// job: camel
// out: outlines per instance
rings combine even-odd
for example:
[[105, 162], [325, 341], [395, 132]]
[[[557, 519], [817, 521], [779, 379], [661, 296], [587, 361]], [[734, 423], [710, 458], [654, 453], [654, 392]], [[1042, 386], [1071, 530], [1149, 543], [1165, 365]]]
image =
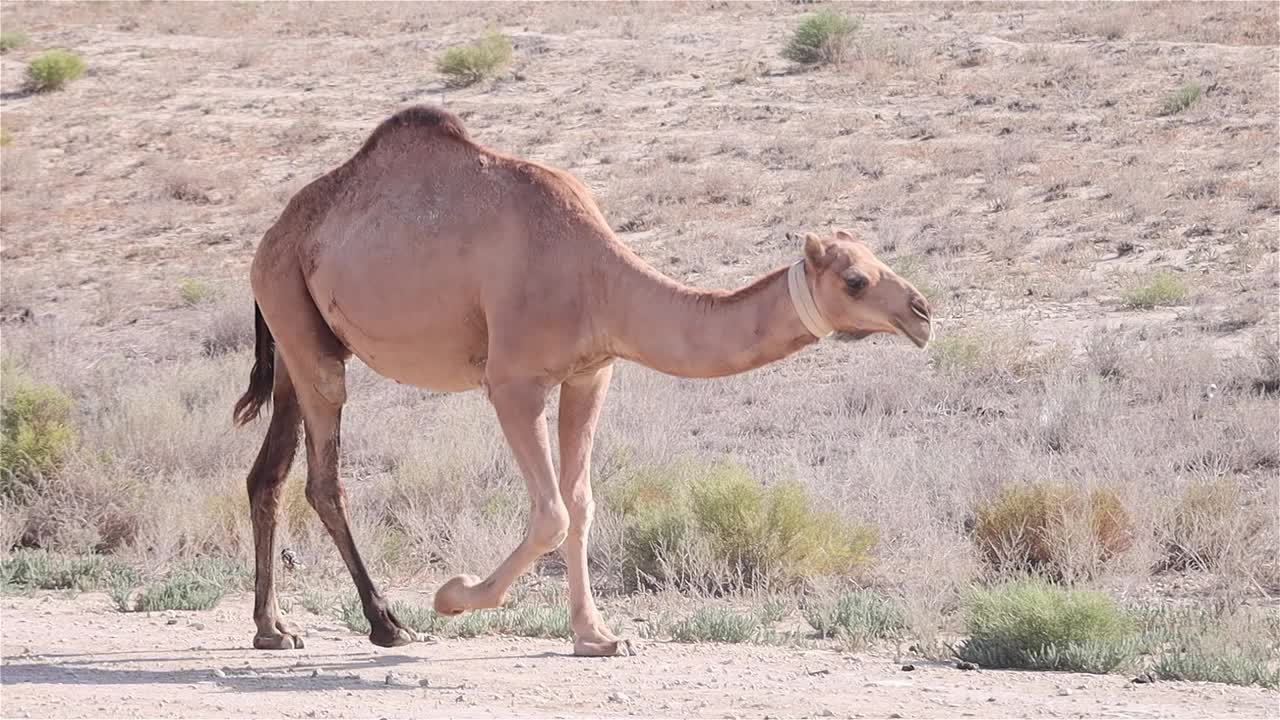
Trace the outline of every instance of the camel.
[[[304, 427], [307, 469], [305, 494], [337, 546], [358, 591], [373, 645], [393, 648], [417, 639], [397, 618], [371, 579], [352, 536], [338, 466], [346, 361], [353, 355], [383, 377], [438, 392], [484, 391], [527, 487], [529, 504], [525, 535], [508, 557], [483, 580], [467, 574], [450, 578], [434, 594], [434, 608], [444, 616], [501, 605], [510, 586], [540, 555], [559, 549], [566, 563], [574, 653], [587, 656], [628, 655], [632, 644], [610, 632], [597, 609], [588, 574], [587, 547], [594, 506], [589, 476], [593, 438], [616, 360], [626, 360], [681, 378], [714, 378], [740, 373], [780, 360], [828, 336], [856, 340], [877, 332], [903, 336], [924, 349], [933, 334], [927, 300], [847, 231], [803, 235], [800, 258], [735, 291], [693, 289], [661, 274], [616, 238], [586, 187], [567, 172], [504, 154], [475, 143], [456, 116], [438, 107], [412, 105], [383, 120], [350, 159], [297, 192], [260, 242], [249, 270], [255, 306], [255, 359], [247, 390], [234, 407], [234, 423], [243, 426], [272, 404], [267, 433], [247, 479], [255, 546], [255, 649], [301, 649], [300, 632], [281, 618], [274, 587], [275, 534], [282, 488]], [[559, 477], [550, 450], [545, 404], [559, 388]]]

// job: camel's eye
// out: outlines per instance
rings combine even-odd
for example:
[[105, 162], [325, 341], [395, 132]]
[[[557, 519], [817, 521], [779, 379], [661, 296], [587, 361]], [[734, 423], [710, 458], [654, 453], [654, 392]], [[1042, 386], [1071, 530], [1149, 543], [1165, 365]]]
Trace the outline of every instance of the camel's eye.
[[846, 291], [851, 295], [855, 296], [865, 289], [867, 284], [867, 280], [865, 276], [860, 273], [852, 272], [845, 276]]

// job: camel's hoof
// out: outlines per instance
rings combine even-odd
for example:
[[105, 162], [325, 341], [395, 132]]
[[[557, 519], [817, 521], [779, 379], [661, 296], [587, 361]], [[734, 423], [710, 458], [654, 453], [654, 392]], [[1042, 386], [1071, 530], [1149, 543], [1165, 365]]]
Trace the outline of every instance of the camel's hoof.
[[390, 628], [380, 628], [375, 630], [370, 634], [369, 638], [372, 644], [382, 647], [397, 647], [409, 644], [413, 642], [417, 639], [416, 634], [411, 630], [400, 627], [394, 627]]
[[258, 634], [253, 638], [253, 648], [263, 650], [283, 650], [304, 649], [304, 643], [301, 636], [288, 633], [276, 633], [268, 635]]
[[633, 656], [637, 654], [637, 649], [630, 639], [601, 640], [575, 639], [574, 646], [574, 655], [585, 657], [600, 657]]
[[473, 606], [467, 601], [472, 591], [480, 582], [479, 578], [469, 575], [460, 575], [452, 578], [439, 588], [434, 597], [433, 605], [436, 612], [441, 615], [450, 616], [459, 615]]

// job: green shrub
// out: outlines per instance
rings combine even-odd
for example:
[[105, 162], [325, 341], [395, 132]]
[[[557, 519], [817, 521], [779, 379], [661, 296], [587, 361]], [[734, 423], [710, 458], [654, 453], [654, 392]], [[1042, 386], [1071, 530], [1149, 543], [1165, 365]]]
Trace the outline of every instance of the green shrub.
[[13, 498], [31, 487], [40, 477], [56, 473], [64, 464], [74, 447], [76, 436], [71, 424], [72, 400], [56, 388], [32, 383], [6, 362], [0, 373], [3, 378], [3, 406], [0, 410], [0, 497]]
[[906, 617], [902, 609], [887, 596], [868, 591], [857, 591], [833, 597], [815, 599], [806, 603], [803, 609], [804, 618], [822, 638], [837, 638], [854, 647], [862, 647], [875, 640], [896, 639], [902, 637], [908, 628]]
[[671, 630], [672, 639], [678, 642], [692, 643], [700, 642], [744, 643], [754, 638], [760, 623], [755, 616], [736, 613], [722, 608], [703, 608], [696, 611], [693, 615], [674, 624]]
[[202, 281], [194, 279], [184, 279], [180, 284], [178, 289], [180, 297], [184, 304], [191, 306], [199, 305], [212, 299], [216, 294], [212, 286]]
[[844, 15], [831, 10], [823, 10], [804, 19], [794, 32], [792, 37], [782, 54], [784, 58], [803, 64], [828, 64], [842, 61], [852, 40], [854, 33], [859, 29], [859, 22]]
[[228, 587], [242, 587], [250, 576], [243, 567], [228, 560], [219, 558], [200, 558], [178, 567], [161, 579], [142, 588], [135, 601], [132, 609], [139, 612], [169, 610], [207, 610], [217, 605], [224, 595]]
[[[873, 528], [844, 522], [835, 513], [816, 511], [799, 485], [790, 481], [766, 489], [741, 468], [728, 462], [705, 466], [686, 463], [674, 466], [641, 468], [613, 493], [610, 504], [621, 513], [624, 523], [624, 569], [628, 581], [643, 585], [707, 586], [720, 582], [719, 578], [730, 577], [746, 588], [774, 580], [788, 584], [817, 576], [845, 576], [865, 568], [877, 536]], [[692, 548], [704, 548], [713, 567], [697, 567]]]
[[70, 556], [48, 553], [43, 550], [18, 550], [0, 561], [0, 585], [7, 590], [69, 590], [85, 591], [111, 588], [120, 583], [131, 583], [136, 581], [137, 575], [133, 568], [116, 560], [98, 555]]
[[1272, 689], [1280, 688], [1280, 668], [1271, 667], [1272, 660], [1280, 654], [1280, 620], [1268, 610], [1263, 610], [1260, 617], [1246, 609], [1224, 613], [1199, 607], [1183, 608], [1140, 608], [1133, 611], [1141, 626], [1140, 651], [1155, 658], [1150, 670], [1161, 679], [1218, 682], [1239, 685], [1256, 685]]
[[1202, 92], [1200, 85], [1194, 82], [1188, 82], [1172, 93], [1164, 99], [1158, 112], [1159, 116], [1167, 116], [1180, 113], [1190, 108], [1200, 99]]
[[980, 368], [984, 363], [986, 358], [984, 341], [980, 336], [967, 334], [951, 334], [934, 338], [929, 347], [930, 355], [935, 364], [942, 371], [967, 371]]
[[975, 541], [990, 563], [997, 568], [1020, 570], [1031, 568], [1059, 577], [1064, 575], [1069, 558], [1063, 556], [1066, 549], [1060, 540], [1067, 535], [1068, 523], [1083, 521], [1094, 547], [1095, 561], [1103, 562], [1128, 549], [1132, 542], [1132, 522], [1116, 494], [1108, 489], [1098, 488], [1087, 494], [1078, 489], [1055, 483], [1041, 483], [1025, 487], [1009, 486], [976, 508], [973, 535]]
[[0, 128], [0, 147], [4, 147], [9, 145], [12, 141], [12, 135], [8, 130], [4, 128]]
[[438, 63], [438, 70], [446, 76], [448, 84], [452, 86], [466, 86], [497, 74], [509, 64], [512, 54], [512, 47], [509, 39], [503, 35], [494, 33], [472, 43], [448, 48]]
[[27, 35], [20, 31], [5, 31], [0, 33], [0, 53], [6, 53], [10, 51], [26, 44], [29, 39]]
[[966, 621], [968, 637], [957, 650], [957, 657], [983, 667], [1052, 670], [1104, 673], [1136, 662], [1135, 621], [1109, 598], [1099, 593], [1058, 588], [1040, 580], [1018, 580], [990, 588], [973, 591], [966, 600]]
[[1180, 304], [1187, 296], [1187, 288], [1180, 276], [1168, 271], [1160, 271], [1149, 278], [1133, 286], [1124, 293], [1122, 299], [1124, 306], [1135, 309], [1148, 309], [1163, 306]]
[[52, 50], [35, 57], [27, 66], [28, 87], [37, 92], [60, 90], [69, 82], [79, 77], [83, 71], [83, 63], [77, 55], [61, 50]]

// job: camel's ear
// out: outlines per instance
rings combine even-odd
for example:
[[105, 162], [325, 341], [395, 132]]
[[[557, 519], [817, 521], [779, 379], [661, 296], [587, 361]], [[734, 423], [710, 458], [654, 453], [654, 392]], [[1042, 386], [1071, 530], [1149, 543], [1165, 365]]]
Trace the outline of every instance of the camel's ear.
[[843, 230], [836, 230], [834, 234], [836, 238], [845, 241], [853, 242], [859, 240], [853, 236], [849, 233]]
[[820, 269], [825, 267], [829, 261], [829, 243], [814, 233], [806, 233], [804, 244], [804, 252], [806, 257], [814, 267]]

